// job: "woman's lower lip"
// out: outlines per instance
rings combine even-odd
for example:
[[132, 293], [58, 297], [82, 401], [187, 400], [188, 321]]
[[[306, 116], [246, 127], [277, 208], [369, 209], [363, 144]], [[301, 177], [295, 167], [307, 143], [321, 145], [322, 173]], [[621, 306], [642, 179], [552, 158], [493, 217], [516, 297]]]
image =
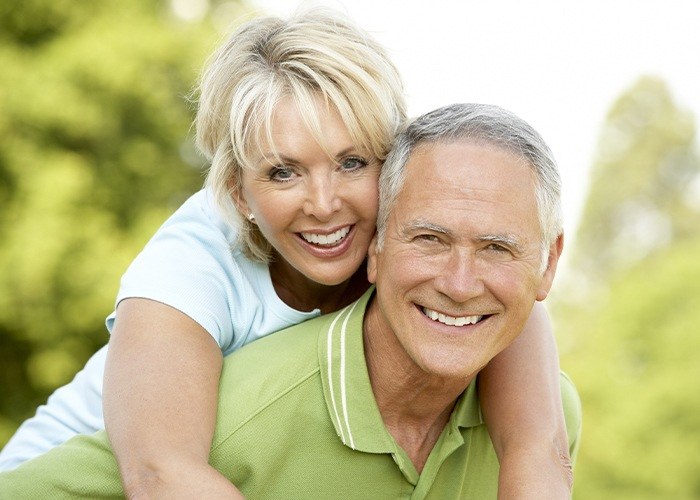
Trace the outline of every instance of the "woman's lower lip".
[[308, 252], [316, 257], [325, 259], [337, 257], [345, 253], [349, 249], [355, 234], [355, 226], [353, 225], [349, 232], [338, 245], [330, 246], [321, 246], [310, 243], [298, 234], [296, 235], [302, 247]]

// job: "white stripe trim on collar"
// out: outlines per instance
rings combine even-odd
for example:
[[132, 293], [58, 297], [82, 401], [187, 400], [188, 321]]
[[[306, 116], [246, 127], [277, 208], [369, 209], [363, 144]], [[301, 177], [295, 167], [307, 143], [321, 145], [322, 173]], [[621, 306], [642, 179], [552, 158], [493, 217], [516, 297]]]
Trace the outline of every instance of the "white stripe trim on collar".
[[[355, 302], [352, 306], [348, 306], [338, 313], [328, 329], [327, 336], [328, 381], [332, 405], [335, 418], [342, 442], [354, 449], [354, 442], [350, 428], [348, 415], [345, 374], [346, 370], [345, 357], [346, 359], [345, 346], [345, 336], [347, 324], [358, 302]], [[332, 374], [332, 343], [333, 333], [336, 323], [345, 313], [346, 315], [342, 324], [340, 336], [340, 395], [343, 417], [341, 421], [336, 402]], [[343, 429], [343, 422], [347, 431], [348, 440], [346, 440], [345, 433]]]

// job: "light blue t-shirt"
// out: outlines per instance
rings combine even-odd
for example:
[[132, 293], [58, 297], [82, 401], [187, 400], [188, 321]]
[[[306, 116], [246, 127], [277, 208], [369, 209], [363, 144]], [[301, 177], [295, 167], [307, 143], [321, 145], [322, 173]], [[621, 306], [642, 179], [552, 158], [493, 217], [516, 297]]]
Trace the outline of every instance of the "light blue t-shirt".
[[[302, 312], [287, 306], [275, 293], [267, 265], [251, 261], [235, 246], [236, 229], [229, 226], [221, 216], [209, 190], [201, 190], [184, 203], [160, 228], [123, 275], [116, 302], [132, 297], [146, 298], [166, 304], [189, 316], [211, 334], [226, 355], [245, 344], [286, 327], [320, 315], [320, 311]], [[56, 390], [49, 398], [47, 404], [39, 407], [35, 416], [23, 423], [0, 453], [0, 470], [7, 470], [58, 445], [77, 434], [93, 433], [104, 428], [102, 409], [102, 384], [107, 345], [96, 353], [70, 383]], [[115, 318], [114, 311], [106, 320], [107, 329], [111, 332]]]

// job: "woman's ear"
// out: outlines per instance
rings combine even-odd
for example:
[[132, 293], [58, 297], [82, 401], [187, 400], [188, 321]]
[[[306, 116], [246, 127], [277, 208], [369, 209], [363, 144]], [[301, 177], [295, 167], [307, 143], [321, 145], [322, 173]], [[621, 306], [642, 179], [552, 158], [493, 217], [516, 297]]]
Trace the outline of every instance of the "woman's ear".
[[250, 210], [247, 202], [240, 186], [231, 178], [227, 183], [227, 189], [230, 196], [236, 208], [243, 217], [247, 219], [249, 218]]

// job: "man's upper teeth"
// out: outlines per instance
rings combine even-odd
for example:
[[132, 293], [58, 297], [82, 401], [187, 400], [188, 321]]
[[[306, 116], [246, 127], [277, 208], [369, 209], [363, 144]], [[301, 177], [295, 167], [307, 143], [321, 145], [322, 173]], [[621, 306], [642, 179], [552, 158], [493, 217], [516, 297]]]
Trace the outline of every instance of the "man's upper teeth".
[[469, 324], [474, 324], [481, 320], [484, 316], [466, 316], [454, 317], [423, 307], [423, 313], [431, 319], [450, 326], [463, 326]]
[[305, 232], [301, 233], [302, 237], [307, 241], [314, 244], [321, 245], [335, 245], [341, 240], [348, 234], [350, 230], [350, 226], [346, 226], [333, 233], [325, 235], [322, 234], [306, 233]]

